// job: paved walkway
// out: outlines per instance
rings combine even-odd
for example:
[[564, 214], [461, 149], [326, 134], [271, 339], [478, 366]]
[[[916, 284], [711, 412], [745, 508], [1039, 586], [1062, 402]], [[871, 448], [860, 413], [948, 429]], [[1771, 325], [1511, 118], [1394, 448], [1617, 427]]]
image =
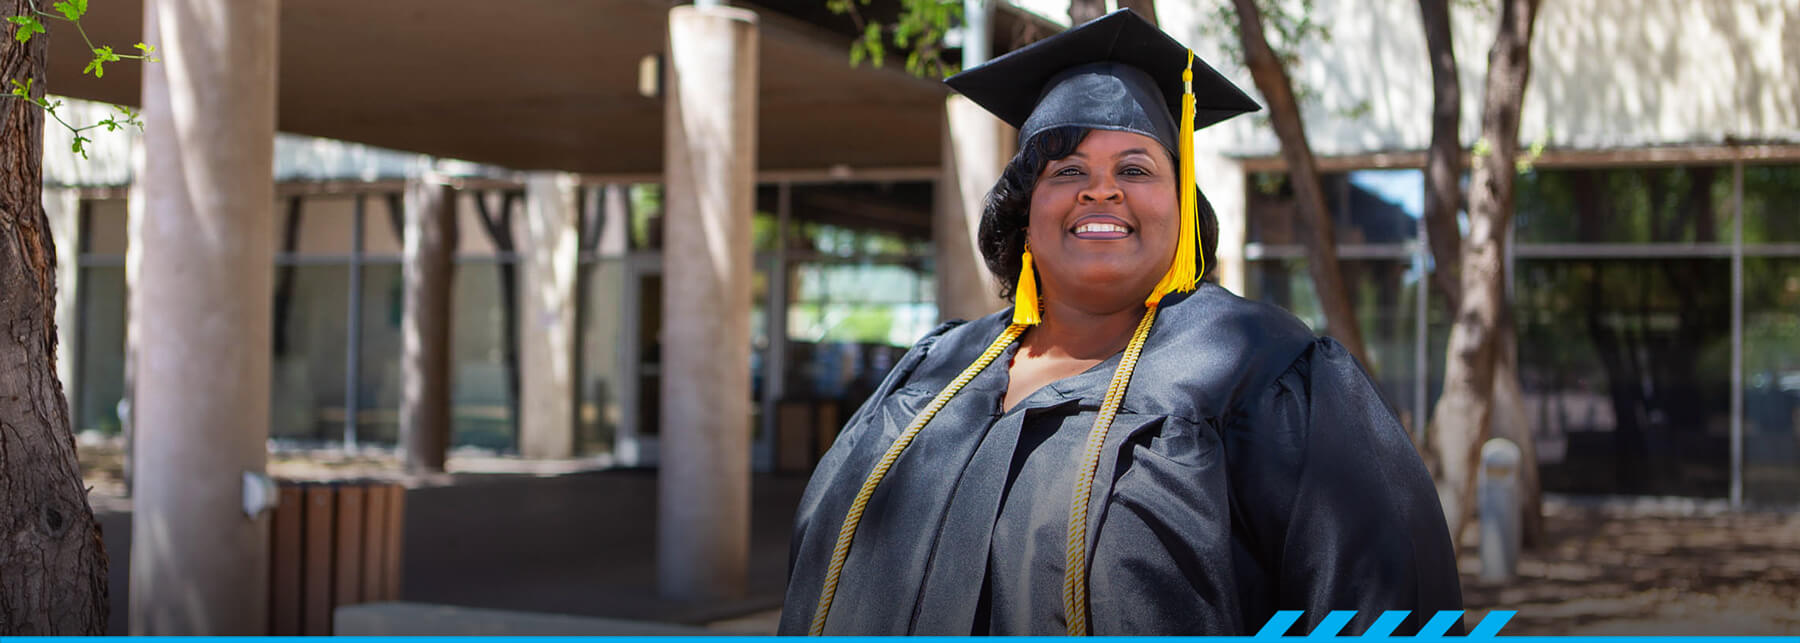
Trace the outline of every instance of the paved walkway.
[[[616, 470], [545, 476], [507, 474], [457, 475], [451, 485], [412, 489], [407, 495], [403, 598], [411, 602], [696, 625], [714, 624], [726, 632], [760, 632], [774, 624], [766, 615], [780, 606], [785, 580], [792, 515], [806, 480], [802, 477], [758, 475], [753, 482], [749, 596], [737, 601], [678, 602], [657, 598], [654, 548], [656, 483], [654, 471]], [[129, 502], [96, 502], [110, 559], [112, 616], [108, 634], [126, 634], [130, 525]]]
[[1551, 501], [1546, 503], [1546, 546], [1523, 553], [1517, 580], [1503, 584], [1484, 584], [1475, 577], [1481, 566], [1471, 550], [1461, 559], [1465, 599], [1471, 624], [1489, 609], [1518, 610], [1503, 635], [1800, 635], [1800, 512], [1728, 512], [1712, 502], [1601, 502]]
[[[449, 485], [415, 489], [408, 493], [403, 598], [410, 602], [706, 626], [726, 633], [772, 633], [785, 579], [792, 514], [805, 482], [804, 477], [760, 475], [754, 479], [749, 596], [739, 601], [690, 603], [661, 600], [656, 595], [654, 536], [656, 484], [653, 471], [613, 470], [543, 475], [515, 474], [458, 474]], [[1469, 624], [1492, 608], [1520, 611], [1503, 633], [1513, 635], [1551, 634], [1800, 634], [1800, 512], [1730, 513], [1708, 503], [1590, 503], [1555, 499], [1547, 504], [1548, 544], [1524, 555], [1518, 580], [1500, 586], [1478, 582], [1479, 564], [1472, 549], [1461, 560]], [[95, 499], [112, 564], [112, 634], [125, 633], [129, 555], [129, 502]]]

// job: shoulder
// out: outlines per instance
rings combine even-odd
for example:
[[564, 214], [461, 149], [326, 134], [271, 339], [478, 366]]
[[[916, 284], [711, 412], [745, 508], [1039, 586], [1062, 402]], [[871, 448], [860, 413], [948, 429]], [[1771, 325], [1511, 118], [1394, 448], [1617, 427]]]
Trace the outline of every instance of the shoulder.
[[914, 345], [913, 350], [936, 355], [956, 355], [973, 350], [977, 356], [1010, 324], [1011, 310], [1007, 309], [972, 320], [951, 320], [941, 324]]
[[1290, 357], [1296, 355], [1315, 339], [1313, 332], [1301, 321], [1288, 311], [1272, 304], [1242, 298], [1215, 284], [1204, 283], [1195, 291], [1164, 305], [1159, 314], [1158, 327], [1167, 325], [1178, 334], [1188, 336], [1193, 339], [1257, 349], [1266, 353], [1268, 349], [1276, 349]]
[[1202, 408], [1193, 409], [1202, 417], [1226, 415], [1268, 387], [1305, 356], [1318, 339], [1308, 327], [1289, 312], [1266, 303], [1244, 299], [1215, 284], [1203, 284], [1195, 292], [1170, 298], [1160, 309], [1150, 341], [1146, 344], [1144, 361], [1173, 380], [1199, 388], [1188, 392]]

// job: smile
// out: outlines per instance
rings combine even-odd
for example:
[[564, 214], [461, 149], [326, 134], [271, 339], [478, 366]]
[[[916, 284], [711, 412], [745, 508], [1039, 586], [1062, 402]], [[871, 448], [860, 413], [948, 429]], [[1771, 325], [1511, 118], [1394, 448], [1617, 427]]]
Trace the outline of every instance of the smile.
[[1131, 229], [1121, 223], [1102, 221], [1086, 221], [1075, 226], [1071, 231], [1074, 236], [1080, 239], [1093, 240], [1110, 240], [1123, 239], [1131, 233]]

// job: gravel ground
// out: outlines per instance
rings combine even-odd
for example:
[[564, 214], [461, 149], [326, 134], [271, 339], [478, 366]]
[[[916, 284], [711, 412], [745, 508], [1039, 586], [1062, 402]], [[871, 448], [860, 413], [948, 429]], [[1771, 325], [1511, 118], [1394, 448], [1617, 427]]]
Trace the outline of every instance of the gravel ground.
[[1800, 635], [1800, 512], [1729, 512], [1716, 504], [1685, 501], [1596, 503], [1554, 499], [1546, 501], [1546, 544], [1522, 555], [1517, 579], [1503, 584], [1482, 583], [1477, 577], [1480, 566], [1473, 551], [1466, 551], [1461, 561], [1465, 600], [1471, 625], [1490, 609], [1517, 610], [1504, 635]]

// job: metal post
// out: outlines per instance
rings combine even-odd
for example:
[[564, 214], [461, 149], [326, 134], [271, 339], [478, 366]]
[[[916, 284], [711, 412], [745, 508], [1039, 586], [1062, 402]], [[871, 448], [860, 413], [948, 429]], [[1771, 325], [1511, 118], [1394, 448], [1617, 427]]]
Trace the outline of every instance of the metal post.
[[991, 55], [990, 31], [988, 18], [990, 5], [986, 0], [964, 0], [964, 15], [963, 65], [965, 69], [987, 62]]
[[1744, 394], [1743, 380], [1744, 316], [1743, 162], [1739, 161], [1733, 164], [1733, 242], [1731, 258], [1732, 315], [1731, 320], [1731, 374], [1730, 457], [1731, 461], [1730, 504], [1734, 509], [1743, 506]]
[[361, 334], [363, 258], [365, 241], [364, 234], [366, 195], [357, 193], [354, 201], [351, 257], [349, 269], [345, 380], [346, 388], [345, 404], [344, 449], [348, 452], [356, 451], [358, 443], [358, 421], [359, 415]]
[[767, 345], [763, 367], [764, 384], [761, 405], [761, 438], [758, 442], [755, 462], [757, 471], [771, 471], [776, 468], [779, 437], [776, 433], [780, 428], [778, 414], [780, 401], [785, 395], [785, 374], [787, 358], [787, 317], [789, 301], [788, 258], [788, 241], [791, 212], [791, 182], [778, 183], [776, 243], [769, 275], [769, 293], [766, 305], [767, 318]]
[[1485, 442], [1481, 450], [1481, 466], [1478, 472], [1478, 482], [1480, 522], [1479, 557], [1481, 564], [1480, 578], [1485, 581], [1506, 581], [1515, 575], [1521, 547], [1521, 502], [1519, 484], [1522, 453], [1518, 444], [1504, 438], [1495, 438]]
[[1421, 216], [1418, 223], [1420, 242], [1414, 250], [1414, 260], [1418, 268], [1418, 295], [1416, 299], [1415, 323], [1413, 401], [1412, 409], [1414, 417], [1412, 430], [1415, 445], [1423, 445], [1429, 410], [1428, 400], [1429, 390], [1429, 295], [1432, 279], [1426, 269], [1428, 258], [1426, 254], [1429, 242], [1425, 220]]

